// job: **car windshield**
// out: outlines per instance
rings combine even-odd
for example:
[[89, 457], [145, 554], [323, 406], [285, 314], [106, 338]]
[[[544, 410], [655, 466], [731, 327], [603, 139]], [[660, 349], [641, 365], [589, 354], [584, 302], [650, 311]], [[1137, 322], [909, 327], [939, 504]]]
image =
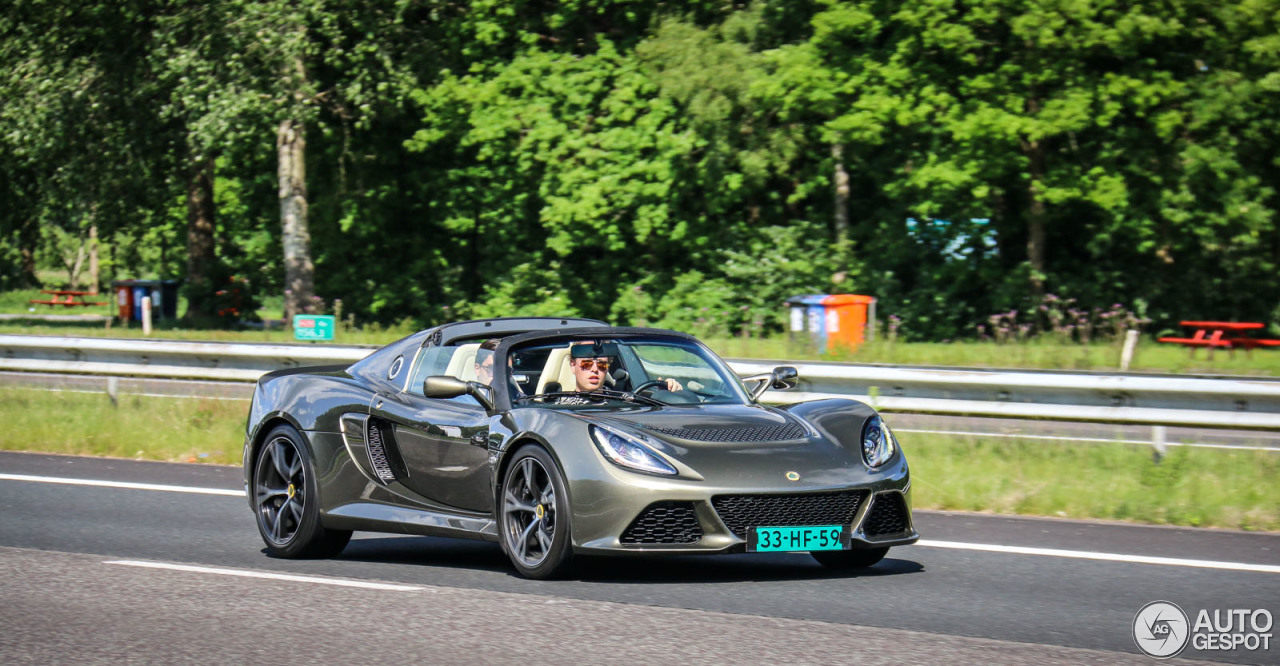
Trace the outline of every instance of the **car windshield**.
[[676, 337], [647, 336], [613, 339], [558, 338], [553, 341], [541, 340], [511, 349], [509, 361], [512, 375], [512, 401], [515, 406], [553, 406], [570, 408], [628, 402], [653, 405], [742, 404], [749, 401], [741, 383], [723, 361], [694, 341]]

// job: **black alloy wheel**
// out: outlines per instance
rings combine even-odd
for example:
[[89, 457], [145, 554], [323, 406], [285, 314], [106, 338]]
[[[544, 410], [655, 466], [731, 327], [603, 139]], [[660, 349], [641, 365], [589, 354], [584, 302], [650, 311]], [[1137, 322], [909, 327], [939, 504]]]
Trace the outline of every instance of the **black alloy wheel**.
[[813, 551], [809, 554], [821, 564], [826, 567], [834, 569], [858, 569], [870, 567], [881, 561], [889, 551], [889, 547], [840, 551]]
[[554, 461], [544, 449], [530, 444], [518, 451], [507, 469], [502, 488], [500, 519], [503, 548], [520, 574], [528, 578], [545, 579], [558, 577], [568, 570], [572, 556], [568, 502], [562, 477]]
[[291, 558], [327, 557], [338, 554], [349, 541], [352, 532], [326, 529], [320, 525], [318, 493], [315, 483], [314, 463], [299, 433], [291, 426], [281, 425], [271, 431], [257, 452], [252, 485], [255, 512], [260, 533], [270, 553], [278, 557]]

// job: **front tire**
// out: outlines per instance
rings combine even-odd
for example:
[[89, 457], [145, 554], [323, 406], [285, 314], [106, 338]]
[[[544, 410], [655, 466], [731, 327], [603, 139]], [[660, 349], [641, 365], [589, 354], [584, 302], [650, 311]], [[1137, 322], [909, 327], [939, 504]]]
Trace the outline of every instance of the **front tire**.
[[271, 555], [290, 559], [330, 557], [341, 552], [351, 538], [352, 532], [326, 529], [321, 524], [319, 513], [319, 494], [315, 467], [309, 451], [298, 431], [290, 426], [281, 424], [270, 432], [256, 454], [252, 484], [254, 496], [254, 509], [260, 534]]
[[562, 576], [569, 570], [572, 557], [570, 514], [567, 494], [562, 476], [555, 462], [545, 450], [534, 444], [518, 450], [506, 471], [502, 487], [500, 519], [502, 546], [517, 571], [526, 578], [545, 580]]
[[888, 547], [868, 549], [839, 551], [814, 551], [809, 553], [813, 558], [825, 567], [835, 569], [859, 569], [871, 567], [882, 560], [889, 551]]

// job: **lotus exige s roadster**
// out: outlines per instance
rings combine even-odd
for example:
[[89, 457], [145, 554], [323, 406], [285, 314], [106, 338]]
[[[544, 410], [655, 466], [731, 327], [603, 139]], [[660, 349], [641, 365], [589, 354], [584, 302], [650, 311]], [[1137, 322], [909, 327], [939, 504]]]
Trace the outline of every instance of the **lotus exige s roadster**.
[[740, 379], [725, 362], [692, 336], [667, 330], [615, 327], [584, 319], [519, 318], [444, 324], [389, 344], [352, 365], [281, 370], [264, 375], [257, 384], [247, 424], [243, 464], [247, 495], [268, 552], [286, 558], [333, 556], [344, 549], [354, 530], [467, 538], [498, 542], [521, 576], [549, 579], [566, 573], [575, 554], [718, 553], [804, 551], [829, 568], [871, 567], [892, 547], [915, 542], [907, 461], [890, 429], [872, 407], [849, 399], [825, 399], [771, 407], [758, 401], [766, 389], [792, 389], [799, 379], [794, 368], [783, 366], [765, 374]]

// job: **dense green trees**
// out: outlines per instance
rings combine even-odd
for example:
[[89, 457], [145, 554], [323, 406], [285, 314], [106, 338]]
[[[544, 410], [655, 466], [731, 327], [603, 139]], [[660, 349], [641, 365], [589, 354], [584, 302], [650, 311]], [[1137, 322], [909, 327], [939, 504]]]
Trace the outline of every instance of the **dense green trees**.
[[257, 294], [285, 294], [290, 313], [329, 307], [336, 298], [360, 319], [431, 321], [502, 314], [577, 314], [697, 330], [760, 330], [780, 325], [781, 300], [796, 293], [855, 292], [879, 296], [881, 315], [902, 317], [902, 335], [936, 339], [972, 335], [993, 311], [1033, 309], [1048, 293], [1100, 308], [1124, 302], [1163, 324], [1188, 316], [1276, 320], [1280, 296], [1276, 182], [1280, 83], [1280, 3], [1275, 0], [1140, 2], [1050, 0], [763, 1], [740, 5], [717, 1], [597, 0], [360, 3], [353, 0], [131, 0], [127, 2], [17, 0], [0, 18], [0, 288], [30, 282], [39, 258], [69, 253], [96, 228], [107, 251], [106, 271], [122, 277], [147, 271], [186, 279], [194, 316], [212, 314], [213, 293], [232, 276], [249, 277]]

